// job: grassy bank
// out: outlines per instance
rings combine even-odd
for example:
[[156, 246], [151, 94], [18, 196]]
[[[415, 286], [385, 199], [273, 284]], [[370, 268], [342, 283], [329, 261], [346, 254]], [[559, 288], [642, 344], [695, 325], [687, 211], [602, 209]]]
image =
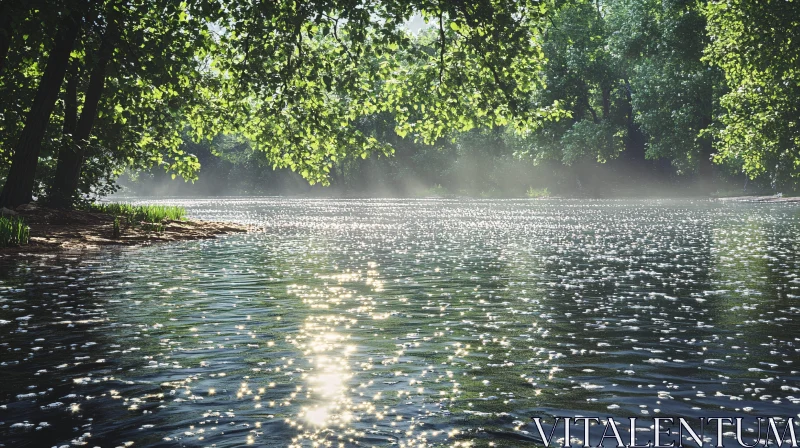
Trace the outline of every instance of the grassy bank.
[[121, 235], [121, 226], [138, 226], [147, 231], [163, 232], [165, 229], [164, 222], [168, 220], [175, 221], [184, 221], [186, 213], [183, 207], [176, 206], [154, 205], [135, 205], [124, 203], [93, 203], [84, 208], [85, 211], [108, 214], [114, 217], [112, 237], [117, 238]]
[[[184, 207], [159, 205], [135, 205], [124, 203], [97, 203], [84, 206], [81, 210], [94, 213], [102, 213], [114, 217], [112, 234], [115, 239], [121, 235], [120, 224], [126, 227], [135, 226], [147, 231], [163, 232], [165, 228], [164, 223], [169, 220], [174, 221], [184, 221], [186, 214]], [[22, 217], [16, 216], [7, 217], [3, 216], [0, 219], [0, 248], [27, 245], [30, 241], [30, 228], [24, 221]]]
[[147, 245], [155, 243], [212, 238], [218, 235], [247, 232], [249, 227], [229, 223], [187, 220], [184, 208], [180, 207], [157, 205], [137, 205], [114, 203], [101, 203], [70, 210], [49, 208], [33, 203], [15, 209], [17, 215], [0, 219], [0, 257], [26, 256], [49, 251], [94, 249], [104, 246], [130, 246]]

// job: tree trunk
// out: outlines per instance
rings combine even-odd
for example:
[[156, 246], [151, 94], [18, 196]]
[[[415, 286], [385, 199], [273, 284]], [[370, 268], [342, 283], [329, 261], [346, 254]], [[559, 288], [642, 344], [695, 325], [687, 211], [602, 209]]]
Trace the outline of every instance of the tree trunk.
[[[697, 171], [697, 178], [696, 187], [700, 193], [705, 194], [712, 192], [714, 184], [714, 168], [712, 160], [713, 152], [713, 144], [711, 138], [706, 137], [701, 140], [701, 149], [698, 162]], [[700, 124], [700, 129], [705, 129], [712, 124], [712, 118], [709, 116], [702, 116]]]
[[65, 89], [64, 116], [62, 134], [71, 139], [75, 132], [77, 122], [78, 106], [77, 101], [78, 67], [77, 61], [73, 61], [70, 65], [68, 71]]
[[[64, 96], [64, 112], [62, 133], [62, 137], [59, 152], [59, 157], [58, 161], [60, 166], [62, 154], [68, 151], [74, 151], [73, 147], [75, 146], [74, 139], [78, 118], [78, 105], [77, 90], [79, 78], [78, 62], [74, 58], [69, 67], [66, 77], [66, 82]], [[52, 205], [53, 199], [52, 181], [48, 193], [48, 200]]]
[[644, 172], [646, 168], [646, 148], [645, 150], [646, 137], [635, 120], [632, 101], [632, 91], [629, 80], [626, 76], [624, 79], [626, 100], [625, 106], [626, 110], [626, 132], [625, 147], [623, 159], [629, 163], [632, 170], [641, 177], [646, 177], [647, 173]]
[[59, 151], [56, 172], [51, 190], [50, 204], [55, 207], [62, 208], [70, 208], [73, 204], [76, 195], [85, 154], [104, 88], [106, 76], [106, 68], [112, 56], [118, 37], [118, 24], [110, 19], [102, 39], [96, 64], [92, 69], [81, 114], [73, 135], [72, 144], [62, 146]]
[[27, 115], [24, 127], [14, 152], [10, 169], [0, 197], [0, 206], [14, 207], [31, 201], [36, 169], [44, 135], [68, 67], [70, 54], [81, 27], [82, 13], [72, 9], [68, 15], [62, 20], [52, 49], [48, 57], [44, 73], [40, 81], [33, 104]]
[[0, 3], [0, 74], [3, 71], [13, 34], [13, 17], [15, 12], [11, 0], [5, 0]]

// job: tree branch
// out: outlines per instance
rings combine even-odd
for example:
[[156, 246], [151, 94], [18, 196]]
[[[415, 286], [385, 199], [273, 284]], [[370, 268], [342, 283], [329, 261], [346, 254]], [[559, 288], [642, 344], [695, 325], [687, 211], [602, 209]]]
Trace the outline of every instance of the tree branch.
[[441, 85], [443, 82], [443, 76], [445, 68], [445, 61], [446, 39], [443, 17], [443, 12], [440, 7], [439, 16], [440, 42], [440, 59], [439, 80]]
[[339, 18], [334, 19], [334, 18], [327, 15], [324, 16], [333, 22], [333, 34], [335, 39], [344, 49], [351, 61], [355, 62], [355, 57], [350, 51], [348, 46], [342, 41], [340, 39], [338, 35], [338, 30]]

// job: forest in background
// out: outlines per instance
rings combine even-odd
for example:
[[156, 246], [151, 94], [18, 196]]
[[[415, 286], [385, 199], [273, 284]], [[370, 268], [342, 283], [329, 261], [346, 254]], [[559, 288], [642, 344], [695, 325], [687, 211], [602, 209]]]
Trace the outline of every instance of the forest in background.
[[[236, 0], [196, 1], [3, 0], [0, 28], [0, 179], [4, 184], [0, 205], [18, 205], [36, 197], [60, 207], [117, 190], [117, 177], [129, 191], [144, 194], [354, 194], [375, 195], [461, 194], [488, 197], [558, 194], [593, 196], [658, 194], [687, 195], [797, 192], [800, 169], [800, 87], [799, 66], [800, 10], [794, 1], [580, 0], [393, 1], [253, 2]], [[412, 33], [405, 24], [420, 14], [428, 25]], [[170, 182], [175, 176], [192, 182]]]

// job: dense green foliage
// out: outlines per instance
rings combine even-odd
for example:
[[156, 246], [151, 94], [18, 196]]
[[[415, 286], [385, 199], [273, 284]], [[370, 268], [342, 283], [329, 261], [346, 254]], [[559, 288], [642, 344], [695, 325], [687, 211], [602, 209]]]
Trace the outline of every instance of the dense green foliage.
[[12, 217], [0, 216], [0, 248], [5, 247], [21, 245], [29, 244], [30, 227], [25, 224], [23, 219], [18, 217]]
[[[286, 167], [308, 181], [352, 189], [383, 186], [388, 193], [438, 187], [449, 192], [482, 195], [521, 195], [547, 186], [556, 191], [598, 191], [598, 185], [630, 185], [655, 178], [664, 183], [707, 186], [721, 179], [742, 184], [745, 176], [773, 189], [793, 189], [800, 171], [798, 14], [795, 2], [671, 0], [483, 0], [460, 2], [331, 0], [303, 2], [251, 2], [239, 0], [57, 0], [2, 3], [0, 28], [0, 179], [5, 182], [0, 203], [15, 206], [35, 196], [66, 207], [85, 197], [113, 192], [117, 176], [126, 171], [139, 180], [171, 176], [196, 181], [202, 165], [209, 194], [219, 185], [238, 184], [238, 191], [258, 191], [264, 186], [297, 186], [296, 178], [275, 172]], [[413, 33], [405, 25], [413, 15], [424, 18], [428, 26]]]
[[767, 175], [777, 185], [795, 181], [800, 171], [800, 45], [800, 6], [794, 1], [773, 1], [738, 0], [710, 2], [703, 10], [708, 18], [708, 34], [711, 42], [705, 49], [707, 61], [723, 70], [728, 91], [719, 99], [723, 107], [715, 134], [717, 138], [717, 160], [739, 166], [752, 176]]

